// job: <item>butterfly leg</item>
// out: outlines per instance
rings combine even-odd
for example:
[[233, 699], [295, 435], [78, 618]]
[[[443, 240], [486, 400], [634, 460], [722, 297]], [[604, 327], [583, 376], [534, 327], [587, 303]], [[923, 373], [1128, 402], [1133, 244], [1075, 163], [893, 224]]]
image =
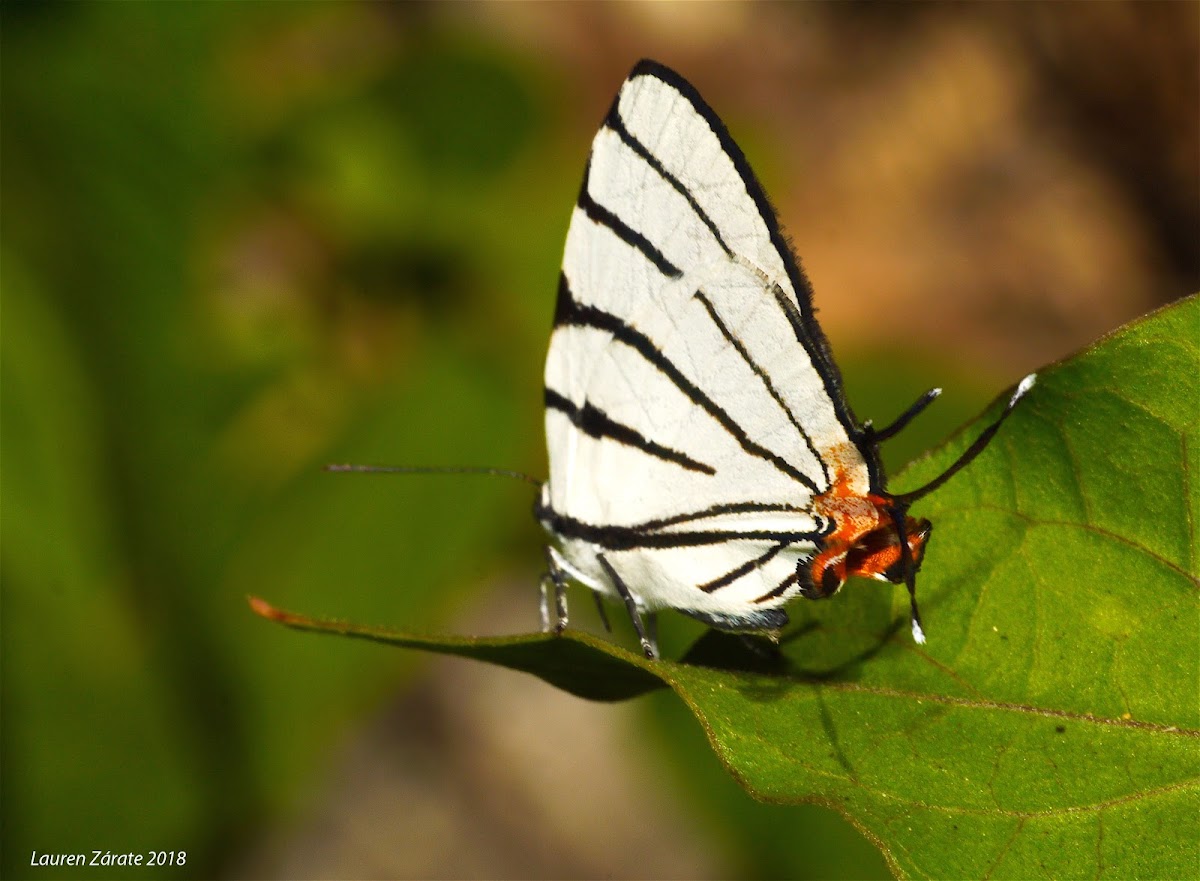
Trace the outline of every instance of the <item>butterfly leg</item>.
[[600, 593], [593, 591], [592, 595], [595, 602], [598, 614], [607, 633], [611, 633], [612, 629], [603, 600]]
[[550, 628], [549, 605], [549, 591], [548, 589], [550, 580], [548, 574], [543, 574], [539, 581], [540, 602], [539, 607], [540, 611], [541, 631], [544, 633], [549, 632]]
[[653, 639], [648, 635], [642, 620], [641, 613], [636, 602], [629, 589], [603, 554], [598, 554], [597, 558], [624, 602], [632, 623], [640, 641], [643, 652], [647, 658], [656, 659], [658, 655], [656, 636], [656, 617], [651, 615]]
[[[551, 548], [547, 546], [545, 550], [548, 571], [541, 580], [541, 611], [543, 631], [559, 634], [567, 627], [568, 615], [566, 599], [566, 577], [555, 561]], [[550, 620], [549, 586], [553, 586], [554, 603], [556, 619], [552, 627]]]

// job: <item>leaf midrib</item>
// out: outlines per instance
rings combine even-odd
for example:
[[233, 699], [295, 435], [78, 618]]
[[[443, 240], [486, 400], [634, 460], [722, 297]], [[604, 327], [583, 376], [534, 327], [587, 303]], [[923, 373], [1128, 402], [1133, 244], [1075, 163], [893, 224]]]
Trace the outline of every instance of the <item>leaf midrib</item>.
[[[859, 683], [809, 679], [786, 675], [774, 678], [760, 674], [754, 678], [775, 682], [782, 681], [809, 688], [875, 696], [919, 703], [930, 703], [966, 709], [1008, 712], [1193, 738], [1200, 738], [1200, 729], [1129, 719], [1104, 717], [1092, 713], [980, 698], [969, 698], [867, 685]], [[697, 668], [669, 661], [643, 662], [639, 660], [637, 665], [661, 678], [676, 691], [684, 692], [694, 689], [694, 684], [679, 679], [670, 671], [657, 670], [657, 665], [667, 665], [678, 670], [687, 670], [692, 676]], [[730, 677], [748, 683], [755, 681], [743, 675], [711, 668], [702, 668], [713, 674]], [[564, 638], [576, 638], [573, 633]]]
[[945, 815], [966, 816], [1000, 816], [1025, 820], [1075, 814], [1098, 813], [1120, 805], [1146, 800], [1158, 796], [1200, 788], [1200, 777], [1197, 777], [1125, 794], [1101, 801], [1035, 810], [1021, 810], [1000, 807], [988, 808], [927, 803], [873, 788], [854, 780], [846, 781], [872, 795], [907, 807], [916, 808]]

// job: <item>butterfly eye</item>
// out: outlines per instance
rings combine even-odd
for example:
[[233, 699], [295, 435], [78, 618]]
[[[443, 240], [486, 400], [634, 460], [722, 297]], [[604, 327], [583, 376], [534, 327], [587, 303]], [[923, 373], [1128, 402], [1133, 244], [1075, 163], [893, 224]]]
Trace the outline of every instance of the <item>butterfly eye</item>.
[[[907, 531], [908, 542], [911, 553], [914, 573], [920, 569], [924, 556], [927, 542], [932, 530], [932, 526], [928, 520], [908, 518]], [[903, 556], [897, 553], [897, 559], [878, 576], [882, 579], [895, 584], [902, 584], [907, 578], [905, 563]]]
[[[880, 579], [895, 584], [903, 584], [907, 576], [906, 568], [902, 557], [898, 557], [897, 561], [876, 576]], [[918, 564], [914, 558], [914, 567]]]

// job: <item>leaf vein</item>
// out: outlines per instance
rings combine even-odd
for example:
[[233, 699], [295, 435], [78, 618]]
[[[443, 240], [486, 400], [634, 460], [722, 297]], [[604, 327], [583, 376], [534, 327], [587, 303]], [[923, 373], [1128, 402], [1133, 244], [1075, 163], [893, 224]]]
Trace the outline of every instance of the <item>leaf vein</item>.
[[1012, 833], [997, 854], [991, 865], [983, 876], [986, 881], [991, 878], [1007, 853], [1011, 849], [1013, 844], [1024, 828], [1027, 819], [1022, 816], [1014, 826]]
[[908, 798], [858, 784], [863, 789], [880, 798], [911, 808], [916, 808], [947, 815], [996, 816], [1019, 818], [1023, 821], [1041, 818], [1051, 818], [1075, 814], [1098, 814], [1108, 809], [1164, 795], [1191, 790], [1200, 790], [1200, 778], [1191, 778], [1177, 782], [1126, 794], [1093, 803], [1048, 808], [1040, 810], [1025, 810], [932, 804]]
[[[848, 682], [822, 682], [820, 687], [841, 691], [868, 694], [885, 697], [915, 700], [965, 708], [1018, 713], [1147, 731], [1183, 737], [1200, 738], [1200, 729], [1195, 729], [1130, 719], [1101, 717], [1091, 713], [1014, 703], [914, 692]], [[668, 682], [676, 689], [686, 688], [668, 676]]]
[[[1017, 518], [1035, 526], [1056, 526], [1079, 529], [1121, 543], [1142, 553], [1188, 580], [1200, 593], [1200, 577], [1190, 573], [1182, 567], [1142, 544], [1127, 537], [1090, 523], [1081, 523], [1064, 520], [1035, 518], [1016, 510], [1008, 509], [998, 505], [982, 503], [976, 505], [953, 508], [954, 513], [963, 513], [973, 511], [990, 511]], [[942, 510], [943, 514], [950, 512]]]

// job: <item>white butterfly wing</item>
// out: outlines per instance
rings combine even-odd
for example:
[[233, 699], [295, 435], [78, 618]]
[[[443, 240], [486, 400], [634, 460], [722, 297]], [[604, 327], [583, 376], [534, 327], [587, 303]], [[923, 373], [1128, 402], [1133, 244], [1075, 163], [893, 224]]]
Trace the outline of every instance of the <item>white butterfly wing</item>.
[[540, 505], [566, 571], [600, 591], [615, 590], [597, 557], [602, 553], [644, 609], [678, 608], [728, 626], [765, 626], [777, 620], [764, 612], [780, 607], [799, 590], [796, 562], [810, 555], [831, 525], [811, 513], [811, 500], [838, 480], [859, 495], [874, 488], [877, 466], [864, 460], [857, 444], [861, 434], [842, 399], [839, 376], [812, 316], [810, 294], [762, 191], [723, 125], [686, 81], [654, 62], [641, 62], [625, 83], [593, 145], [582, 191], [568, 231], [555, 323], [546, 368], [546, 424], [551, 474]]

